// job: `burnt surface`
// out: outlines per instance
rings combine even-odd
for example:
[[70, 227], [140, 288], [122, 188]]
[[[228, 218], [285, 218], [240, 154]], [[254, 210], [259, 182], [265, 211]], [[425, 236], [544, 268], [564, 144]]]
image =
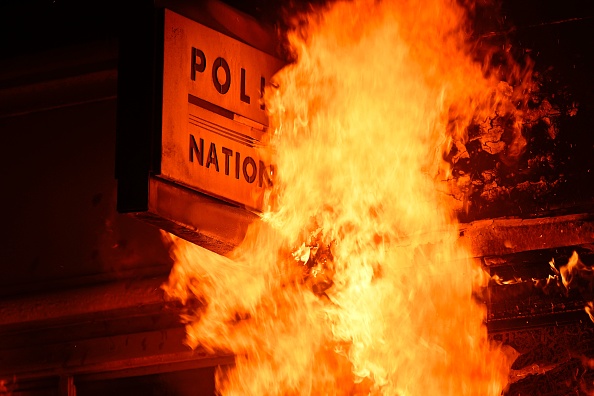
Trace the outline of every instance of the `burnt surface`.
[[592, 300], [592, 288], [586, 277], [565, 285], [560, 274], [574, 252], [578, 253], [581, 260], [589, 269], [594, 261], [594, 246], [587, 244], [559, 248], [528, 251], [511, 255], [483, 258], [484, 267], [493, 278], [488, 288], [487, 297], [488, 318], [487, 325], [491, 338], [515, 349], [519, 353], [513, 364], [510, 378], [511, 384], [505, 396], [533, 394], [536, 388], [539, 395], [583, 395], [592, 390], [594, 371], [590, 368], [594, 354], [594, 325], [583, 308]]
[[[469, 141], [465, 146], [469, 157], [454, 164], [454, 176], [471, 177], [463, 196], [465, 210], [459, 214], [463, 222], [479, 219], [508, 216], [527, 218], [565, 213], [579, 213], [591, 208], [594, 195], [594, 135], [590, 133], [594, 126], [594, 92], [591, 88], [594, 84], [594, 55], [590, 49], [588, 38], [594, 29], [594, 5], [590, 2], [573, 0], [568, 2], [504, 1], [500, 6], [499, 14], [490, 12], [492, 7], [477, 8], [475, 21], [476, 49], [477, 55], [489, 48], [502, 48], [491, 60], [491, 64], [498, 67], [502, 77], [509, 64], [505, 59], [509, 55], [523, 66], [532, 69], [535, 84], [532, 91], [524, 91], [529, 97], [524, 113], [522, 135], [527, 144], [518, 158], [511, 158], [508, 153], [511, 136], [505, 130], [499, 140], [505, 144], [505, 149], [494, 152], [488, 146], [499, 142], [485, 144], [475, 137], [479, 130], [469, 129]], [[506, 129], [505, 119], [493, 119], [490, 123], [499, 122]], [[516, 91], [519, 83], [507, 80]]]
[[[500, 3], [495, 13], [490, 5], [476, 8], [475, 30], [478, 51], [498, 45], [522, 65], [532, 70], [535, 84], [525, 108], [522, 136], [527, 143], [520, 156], [511, 161], [505, 150], [494, 154], [477, 139], [466, 144], [469, 158], [454, 164], [454, 175], [470, 177], [460, 217], [463, 222], [500, 217], [514, 217], [527, 218], [557, 216], [572, 213], [592, 213], [594, 193], [594, 136], [591, 132], [594, 126], [593, 56], [589, 37], [594, 29], [594, 3], [576, 0], [547, 2], [529, 0], [520, 2], [506, 1]], [[493, 278], [487, 292], [488, 317], [487, 321], [490, 337], [514, 348], [519, 354], [512, 367], [509, 387], [504, 394], [510, 396], [537, 394], [551, 396], [592, 394], [594, 381], [591, 360], [594, 356], [594, 326], [584, 308], [593, 299], [592, 288], [587, 279], [566, 288], [559, 274], [575, 250], [587, 268], [594, 264], [592, 244], [573, 245], [553, 249], [529, 250], [512, 254], [483, 257], [483, 264]], [[493, 59], [505, 71], [505, 54]], [[509, 137], [503, 133], [501, 139], [508, 149]], [[470, 138], [478, 130], [469, 130]], [[509, 238], [511, 244], [517, 243], [517, 239]], [[591, 233], [582, 233], [584, 238]]]
[[590, 266], [594, 261], [594, 246], [589, 244], [551, 249], [531, 251], [495, 257], [484, 257], [483, 262], [492, 279], [488, 291], [488, 325], [491, 330], [549, 323], [556, 323], [575, 320], [589, 320], [584, 311], [587, 302], [593, 299], [588, 286], [582, 288], [576, 283], [565, 286], [560, 273], [561, 267], [566, 266], [574, 251], [578, 253], [581, 261]]
[[504, 395], [509, 396], [532, 395], [536, 394], [546, 396], [584, 395], [591, 394], [594, 372], [589, 366], [589, 361], [594, 355], [594, 326], [590, 323], [578, 323], [566, 325], [553, 325], [532, 329], [519, 330], [514, 332], [502, 332], [494, 335], [494, 339], [502, 341], [518, 350], [520, 355], [513, 364], [510, 377], [511, 383]]

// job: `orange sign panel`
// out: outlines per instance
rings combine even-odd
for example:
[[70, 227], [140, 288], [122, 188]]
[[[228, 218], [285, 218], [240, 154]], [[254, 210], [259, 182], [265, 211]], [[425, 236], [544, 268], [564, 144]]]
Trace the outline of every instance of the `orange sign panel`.
[[253, 210], [261, 210], [265, 188], [269, 185], [272, 166], [261, 142], [267, 132], [268, 121], [262, 97], [264, 89], [274, 73], [283, 66], [282, 61], [270, 55], [173, 12], [165, 9], [162, 121], [161, 177], [190, 188], [243, 206]]

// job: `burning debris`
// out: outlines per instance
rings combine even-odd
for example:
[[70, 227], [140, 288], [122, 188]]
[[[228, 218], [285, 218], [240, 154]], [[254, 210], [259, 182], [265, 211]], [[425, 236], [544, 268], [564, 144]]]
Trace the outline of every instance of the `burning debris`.
[[316, 237], [313, 234], [307, 246], [304, 242], [296, 251], [292, 253], [295, 259], [303, 264], [303, 281], [310, 287], [314, 294], [321, 296], [326, 296], [325, 291], [331, 287], [333, 283], [332, 278], [332, 262], [333, 258], [331, 250], [332, 244], [325, 245], [319, 241], [319, 232]]
[[557, 271], [554, 265], [554, 259], [550, 263], [551, 267], [556, 274], [548, 278], [545, 290], [554, 282], [558, 288], [562, 289], [567, 296], [571, 290], [577, 290], [582, 298], [586, 301], [585, 310], [594, 323], [593, 308], [594, 310], [594, 271], [592, 267], [584, 264], [580, 259], [575, 250], [569, 259], [567, 264], [563, 266]]
[[505, 267], [513, 264], [508, 263], [506, 259], [501, 259], [500, 264], [491, 258], [488, 265], [495, 273], [490, 276], [490, 302], [492, 306], [490, 319], [497, 320], [512, 316], [519, 317], [534, 317], [548, 313], [572, 311], [583, 309], [591, 316], [592, 300], [594, 300], [594, 275], [591, 267], [586, 265], [580, 260], [577, 252], [573, 251], [566, 264], [557, 267], [553, 258], [549, 263], [547, 272], [542, 268], [533, 273], [537, 276], [530, 277], [500, 275], [498, 267]]

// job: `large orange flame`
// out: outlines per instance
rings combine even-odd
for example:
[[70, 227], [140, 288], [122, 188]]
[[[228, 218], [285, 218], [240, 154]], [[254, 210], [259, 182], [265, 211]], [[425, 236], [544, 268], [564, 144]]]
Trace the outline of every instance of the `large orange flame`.
[[337, 3], [309, 16], [307, 25], [291, 32], [289, 39], [297, 60], [276, 75], [276, 89], [267, 92], [267, 103], [275, 129], [269, 146], [276, 152], [275, 206], [250, 231], [243, 245], [225, 259], [177, 239], [175, 246], [176, 263], [166, 289], [170, 296], [187, 303], [188, 344], [236, 354], [236, 366], [218, 374], [218, 390], [229, 395], [377, 394], [396, 395], [500, 395], [507, 382], [508, 358], [498, 347], [489, 344], [484, 324], [485, 310], [472, 296], [481, 274], [469, 258], [471, 254], [457, 243], [456, 204], [450, 197], [449, 170], [442, 157], [455, 142], [465, 142], [467, 126], [498, 112], [514, 113], [514, 137], [509, 156], [517, 155], [522, 150], [521, 113], [511, 104], [514, 97], [511, 87], [484, 73], [483, 66], [469, 55], [464, 11], [454, 0], [394, 1], [357, 0]]

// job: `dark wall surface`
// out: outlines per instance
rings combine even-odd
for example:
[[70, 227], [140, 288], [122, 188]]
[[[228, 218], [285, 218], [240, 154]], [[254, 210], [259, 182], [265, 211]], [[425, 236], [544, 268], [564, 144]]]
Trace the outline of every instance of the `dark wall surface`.
[[9, 294], [64, 286], [70, 280], [76, 283], [85, 281], [74, 279], [87, 276], [90, 281], [108, 280], [155, 271], [167, 273], [170, 263], [167, 251], [161, 242], [157, 229], [115, 212], [115, 185], [114, 172], [115, 150], [115, 99], [106, 99], [90, 103], [78, 104], [11, 117], [0, 118], [0, 128], [6, 149], [0, 159], [5, 172], [3, 193], [0, 200], [4, 213], [4, 234], [0, 256], [0, 294]]

